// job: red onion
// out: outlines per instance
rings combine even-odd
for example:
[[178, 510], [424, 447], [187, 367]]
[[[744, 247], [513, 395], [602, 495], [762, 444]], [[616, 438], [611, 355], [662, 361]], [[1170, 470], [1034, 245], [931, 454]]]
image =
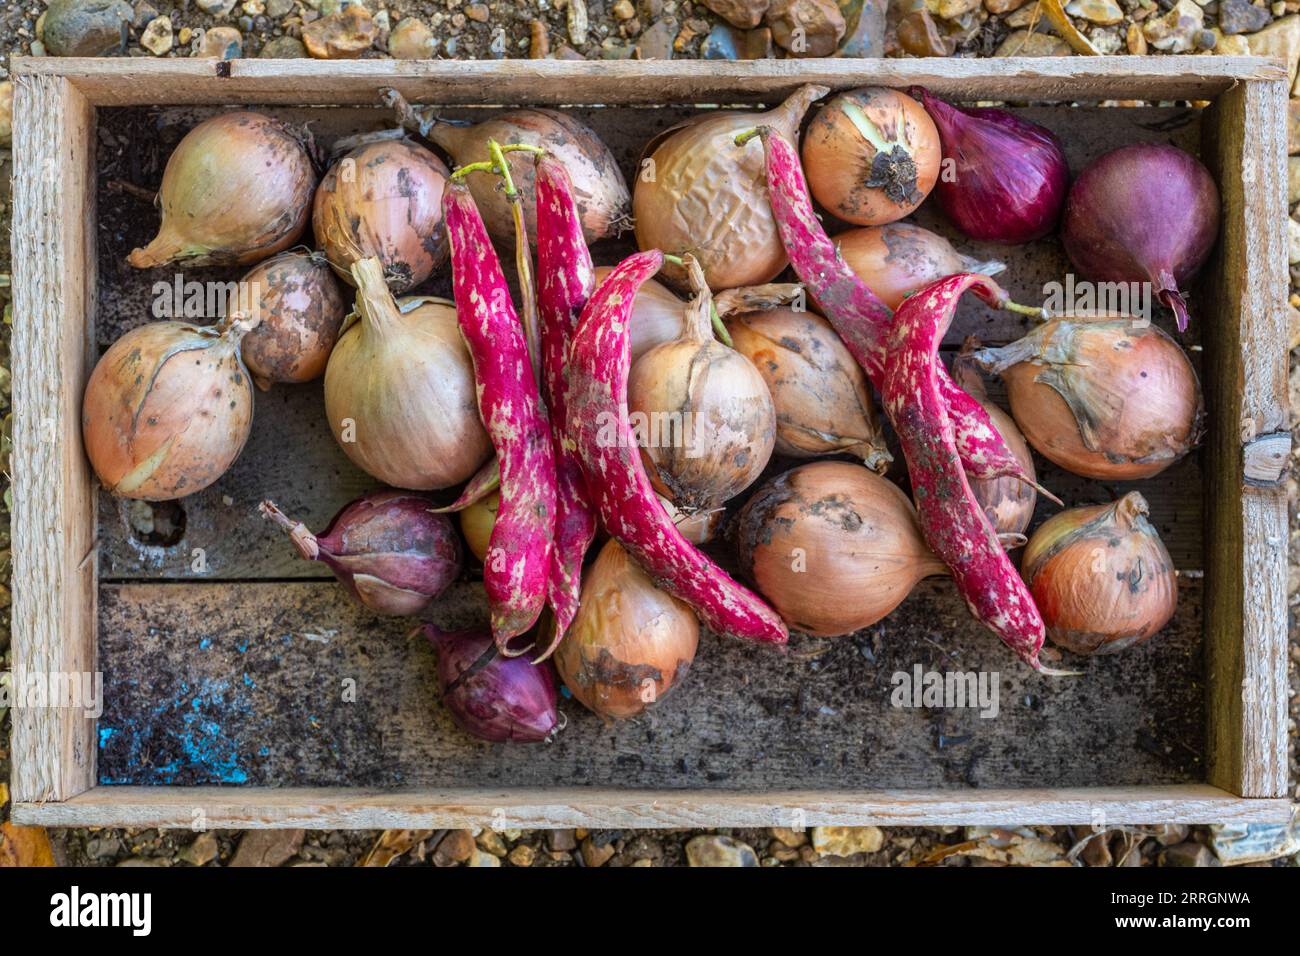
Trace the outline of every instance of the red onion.
[[1087, 278], [1101, 282], [1150, 282], [1159, 301], [1174, 311], [1179, 331], [1186, 331], [1189, 313], [1178, 287], [1193, 277], [1209, 255], [1219, 230], [1220, 196], [1211, 174], [1198, 160], [1177, 147], [1160, 144], [1134, 144], [1105, 153], [1086, 166], [1069, 192], [1062, 228], [1062, 242], [1071, 261]]
[[298, 552], [306, 559], [323, 561], [358, 602], [377, 612], [392, 615], [414, 615], [424, 608], [461, 574], [461, 547], [450, 520], [445, 515], [431, 513], [432, 502], [427, 496], [407, 491], [388, 490], [369, 493], [344, 507], [320, 535], [313, 535], [303, 524], [291, 521], [271, 501], [263, 501], [260, 512], [287, 530]]
[[556, 730], [558, 722], [556, 683], [550, 663], [534, 664], [525, 657], [504, 657], [498, 653], [492, 637], [487, 631], [444, 632], [430, 623], [423, 628], [437, 655], [437, 673], [443, 701], [455, 723], [469, 734], [491, 742], [533, 742], [545, 740]]
[[1068, 164], [1058, 138], [1048, 130], [997, 108], [955, 108], [918, 87], [909, 91], [923, 103], [939, 130], [943, 159], [936, 189], [941, 207], [953, 223], [969, 237], [979, 240], [1015, 244], [1042, 238], [1056, 229], [1069, 182]]

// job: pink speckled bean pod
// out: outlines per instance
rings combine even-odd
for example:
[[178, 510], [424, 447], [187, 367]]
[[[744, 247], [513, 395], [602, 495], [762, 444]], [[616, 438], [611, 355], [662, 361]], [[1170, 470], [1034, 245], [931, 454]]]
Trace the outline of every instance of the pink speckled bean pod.
[[509, 640], [527, 631], [537, 620], [544, 604], [550, 566], [556, 498], [555, 467], [548, 425], [523, 332], [498, 259], [476, 206], [465, 183], [453, 180], [444, 193], [443, 207], [452, 253], [453, 290], [459, 324], [474, 364], [479, 412], [493, 443], [500, 469], [500, 504], [484, 566], [484, 583], [489, 601], [493, 639], [503, 655], [517, 656], [528, 649], [510, 649]]
[[556, 620], [553, 638], [538, 659], [546, 659], [562, 639], [579, 606], [583, 558], [595, 535], [596, 521], [574, 442], [567, 435], [566, 424], [570, 415], [566, 398], [566, 355], [579, 317], [595, 286], [594, 267], [583, 233], [581, 217], [573, 196], [571, 180], [562, 162], [546, 153], [535, 157], [538, 304], [542, 371], [550, 417], [550, 430], [556, 470], [556, 510], [554, 543], [548, 582], [548, 599]]
[[627, 410], [627, 386], [630, 363], [630, 316], [634, 298], [640, 286], [660, 269], [664, 258], [657, 249], [636, 254], [621, 262], [598, 287], [583, 310], [569, 353], [568, 406], [581, 411], [569, 424], [595, 508], [606, 529], [632, 554], [657, 585], [692, 606], [704, 624], [713, 631], [762, 642], [786, 644], [789, 632], [777, 614], [753, 593], [736, 583], [719, 567], [683, 538], [659, 501], [646, 475]]
[[[781, 136], [762, 126], [757, 131], [765, 149], [768, 195], [781, 236], [794, 270], [878, 391], [884, 376], [886, 340], [893, 325], [893, 314], [862, 280], [849, 267], [816, 216], [796, 150]], [[938, 366], [938, 388], [954, 430], [958, 451], [970, 477], [981, 478], [1013, 476], [1030, 481], [980, 404], [952, 381], [943, 365]], [[975, 291], [992, 306], [1000, 308], [1008, 296], [995, 282]]]
[[950, 568], [955, 582], [972, 613], [1032, 668], [1044, 670], [1037, 657], [1045, 636], [1044, 623], [1031, 596], [971, 489], [954, 438], [954, 428], [939, 388], [938, 348], [962, 294], [968, 290], [992, 291], [993, 282], [980, 274], [958, 274], [938, 280], [904, 301], [894, 317], [894, 326], [887, 343], [890, 359], [882, 382], [882, 403], [897, 432], [907, 464], [922, 530], [929, 545]]

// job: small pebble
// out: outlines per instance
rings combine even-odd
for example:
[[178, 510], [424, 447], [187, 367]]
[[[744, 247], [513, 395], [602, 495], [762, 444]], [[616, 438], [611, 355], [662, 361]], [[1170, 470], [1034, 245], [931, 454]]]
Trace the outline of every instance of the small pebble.
[[535, 858], [535, 852], [533, 848], [525, 844], [521, 844], [512, 848], [507, 858], [512, 866], [521, 867], [528, 867], [532, 865]]
[[102, 56], [120, 50], [122, 41], [122, 23], [130, 24], [134, 18], [134, 10], [122, 0], [51, 0], [43, 18], [44, 24], [41, 39], [49, 53], [56, 56]]
[[1106, 26], [1120, 23], [1124, 18], [1124, 12], [1115, 0], [1073, 0], [1066, 6], [1066, 12], [1072, 16], [1079, 17], [1091, 23]]
[[747, 844], [728, 836], [718, 835], [702, 835], [689, 840], [684, 850], [690, 867], [755, 867], [759, 865], [757, 856], [752, 848]]
[[818, 855], [845, 857], [863, 853], [875, 853], [883, 846], [883, 832], [876, 826], [864, 827], [813, 827], [811, 835], [811, 845]]
[[313, 58], [332, 59], [354, 58], [371, 47], [375, 39], [376, 29], [372, 17], [364, 7], [354, 4], [343, 10], [308, 24], [302, 31], [302, 38], [308, 52]]
[[233, 9], [238, 0], [196, 0], [196, 4], [200, 11], [214, 17], [226, 17]]
[[243, 38], [239, 30], [228, 26], [217, 26], [205, 31], [196, 54], [199, 57], [226, 60], [240, 58], [242, 53]]
[[477, 22], [486, 22], [489, 17], [489, 12], [488, 7], [484, 4], [477, 3], [468, 5], [465, 9], [465, 13], [468, 18]]
[[1253, 33], [1268, 25], [1271, 19], [1270, 11], [1264, 7], [1255, 5], [1246, 0], [1219, 0], [1218, 17], [1219, 27], [1223, 34]]
[[156, 56], [163, 56], [173, 48], [173, 31], [170, 19], [165, 16], [159, 16], [148, 23], [140, 39], [141, 46]]
[[263, 47], [259, 53], [259, 58], [280, 59], [308, 58], [308, 53], [304, 44], [297, 38], [285, 36], [273, 39]]
[[410, 60], [431, 58], [436, 47], [436, 42], [428, 26], [419, 17], [408, 17], [399, 21], [390, 33], [388, 41], [388, 51], [394, 58]]

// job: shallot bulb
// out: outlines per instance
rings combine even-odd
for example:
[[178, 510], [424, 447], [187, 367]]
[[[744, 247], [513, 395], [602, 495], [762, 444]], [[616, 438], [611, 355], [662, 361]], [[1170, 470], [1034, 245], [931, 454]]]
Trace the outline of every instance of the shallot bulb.
[[902, 92], [881, 87], [865, 87], [836, 95], [813, 118], [804, 134], [802, 164], [813, 197], [837, 218], [858, 225], [877, 225], [896, 221], [913, 212], [934, 187], [940, 171], [940, 140], [934, 123], [920, 104]]
[[323, 375], [347, 310], [339, 285], [323, 255], [312, 252], [285, 252], [259, 264], [243, 277], [239, 285], [249, 296], [249, 315], [259, 320], [259, 325], [243, 340], [242, 355], [255, 383], [265, 390], [273, 383], [299, 383], [313, 380]]
[[349, 267], [360, 259], [378, 257], [391, 290], [397, 295], [419, 285], [447, 260], [449, 252], [442, 210], [442, 195], [450, 173], [444, 163], [429, 150], [410, 141], [386, 139], [362, 143], [338, 160], [327, 172], [316, 192], [313, 210], [313, 227], [317, 243], [344, 280], [355, 285]]
[[952, 377], [956, 384], [977, 400], [987, 413], [991, 423], [1023, 470], [1023, 477], [1005, 476], [994, 478], [967, 477], [970, 488], [993, 528], [1006, 547], [1017, 547], [1025, 542], [1024, 534], [1032, 519], [1037, 500], [1037, 493], [1033, 484], [1037, 478], [1030, 448], [1011, 416], [988, 399], [984, 383], [969, 358], [969, 353], [978, 347], [978, 342], [969, 338], [962, 351], [953, 362]]
[[827, 321], [813, 313], [785, 306], [735, 316], [726, 321], [735, 349], [751, 361], [766, 382], [772, 398], [776, 420], [775, 453], [789, 457], [808, 458], [844, 453], [860, 458], [870, 468], [883, 473], [891, 458], [885, 445], [880, 420], [864, 373]]
[[143, 269], [178, 261], [188, 266], [225, 266], [252, 263], [294, 245], [305, 228], [317, 179], [312, 163], [297, 135], [280, 122], [258, 113], [241, 111], [222, 114], [200, 123], [181, 140], [167, 162], [158, 196], [162, 219], [158, 234], [147, 246], [134, 250], [128, 257], [129, 265]]
[[[799, 125], [810, 104], [827, 92], [827, 87], [803, 86], [777, 108], [767, 113], [724, 112], [705, 115], [666, 131], [650, 143], [632, 194], [637, 244], [641, 250], [657, 249], [670, 254], [692, 254], [699, 260], [710, 289], [719, 290], [768, 282], [783, 270], [788, 262], [764, 188], [764, 159], [760, 150], [742, 150], [733, 145], [736, 136], [757, 126], [767, 126], [791, 143], [797, 142]], [[679, 288], [688, 288], [683, 270], [666, 268], [663, 275]]]
[[379, 259], [369, 258], [353, 264], [352, 273], [358, 288], [356, 303], [359, 319], [343, 331], [331, 354], [325, 374], [325, 411], [335, 438], [353, 463], [384, 483], [395, 487], [419, 490], [441, 489], [465, 482], [477, 472], [493, 451], [478, 411], [472, 363], [451, 303], [420, 299], [404, 300], [401, 310], [387, 288]]
[[1177, 581], [1171, 557], [1148, 519], [1148, 504], [1139, 492], [1131, 492], [1112, 504], [1069, 509], [1052, 517], [1036, 530], [1025, 549], [1021, 571], [1045, 622], [1048, 636], [1058, 645], [1079, 654], [1111, 654], [1144, 641], [1160, 631], [1173, 616], [1177, 603]]
[[944, 162], [952, 162], [935, 189], [946, 216], [965, 234], [977, 240], [1016, 244], [1043, 238], [1056, 230], [1069, 186], [1069, 167], [1059, 139], [1050, 130], [998, 108], [962, 108], [951, 106], [919, 87], [910, 91], [921, 100], [938, 129]]
[[1220, 195], [1213, 178], [1202, 162], [1172, 145], [1136, 144], [1110, 151], [1091, 162], [1078, 177], [1069, 193], [1062, 225], [1062, 242], [1071, 261], [1087, 278], [1100, 282], [1150, 282], [1159, 301], [1174, 311], [1179, 331], [1185, 331], [1190, 320], [1180, 287], [1191, 279], [1205, 262], [1217, 238], [1220, 218]]
[[900, 488], [866, 468], [848, 462], [814, 462], [791, 470], [764, 484], [748, 501], [737, 519], [740, 567], [793, 630], [826, 637], [848, 634], [877, 622], [896, 608], [922, 578], [947, 573], [947, 568], [925, 544], [912, 505]]
[[834, 240], [845, 262], [891, 310], [897, 310], [907, 296], [945, 276], [966, 272], [976, 272], [992, 276], [1004, 270], [1005, 264], [994, 261], [982, 262], [958, 252], [945, 238], [914, 224], [895, 221], [884, 225], [852, 229], [834, 236]]
[[1203, 404], [1197, 375], [1183, 350], [1161, 329], [1131, 317], [1086, 319], [1054, 319], [1039, 326], [1014, 344], [974, 352], [971, 359], [986, 371], [1003, 375], [1012, 414], [1029, 445], [1050, 460], [1079, 476], [1101, 479], [1139, 479], [1154, 476], [1187, 454], [1201, 440]]
[[[571, 115], [550, 109], [526, 108], [505, 111], [472, 125], [428, 117], [420, 126], [421, 135], [446, 151], [458, 166], [487, 158], [489, 140], [506, 146], [522, 144], [541, 148], [563, 164], [570, 177], [584, 235], [588, 244], [620, 233], [627, 225], [631, 201], [627, 184], [611, 151], [592, 129]], [[467, 182], [490, 235], [496, 242], [514, 243], [515, 233], [510, 203], [493, 176], [470, 176]], [[531, 154], [515, 151], [506, 153], [513, 182], [520, 195], [528, 238], [535, 248], [537, 241], [534, 162]]]
[[566, 687], [585, 707], [605, 717], [624, 718], [635, 716], [659, 700], [684, 678], [698, 648], [699, 623], [689, 606], [659, 589], [617, 541], [610, 539], [584, 575], [580, 607], [554, 655], [555, 666]]
[[175, 499], [198, 492], [216, 481], [239, 456], [250, 432], [254, 405], [252, 382], [240, 356], [240, 342], [255, 323], [235, 313], [214, 328], [167, 321], [152, 322], [125, 333], [104, 353], [90, 376], [83, 398], [82, 427], [85, 450], [101, 483], [112, 495], [154, 501]]
[[303, 558], [323, 562], [357, 601], [380, 614], [412, 616], [424, 609], [458, 577], [462, 568], [461, 547], [449, 518], [430, 512], [431, 500], [425, 495], [404, 491], [387, 490], [370, 493], [346, 505], [320, 534], [312, 534], [302, 523], [291, 521], [272, 501], [263, 501], [259, 511], [288, 532], [293, 544]]
[[489, 742], [541, 742], [551, 738], [559, 726], [556, 683], [549, 663], [535, 665], [524, 657], [506, 657], [499, 654], [490, 634], [485, 631], [446, 632], [431, 624], [425, 624], [423, 629], [437, 656], [437, 674], [443, 703], [455, 724], [470, 735]]
[[711, 323], [712, 299], [697, 263], [687, 256], [688, 267], [698, 293], [685, 310], [685, 332], [681, 338], [648, 350], [631, 370], [628, 381], [628, 407], [634, 431], [639, 431], [646, 472], [656, 490], [686, 514], [718, 507], [754, 482], [767, 464], [775, 445], [776, 419], [771, 395], [761, 374], [744, 355], [714, 340]]
[[[640, 288], [635, 296], [630, 322], [630, 360], [633, 365], [654, 346], [679, 339], [685, 331], [685, 303], [667, 287], [653, 279], [648, 279]], [[595, 286], [600, 286], [613, 267], [601, 266], [594, 269]]]

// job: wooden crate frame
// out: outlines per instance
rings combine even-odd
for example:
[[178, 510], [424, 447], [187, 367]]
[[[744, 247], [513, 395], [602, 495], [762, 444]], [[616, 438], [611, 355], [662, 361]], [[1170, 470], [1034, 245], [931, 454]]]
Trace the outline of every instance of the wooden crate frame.
[[378, 88], [392, 85], [414, 102], [506, 104], [736, 102], [778, 99], [806, 81], [843, 89], [867, 83], [899, 87], [922, 83], [940, 95], [1038, 101], [1207, 100], [1205, 155], [1222, 185], [1224, 221], [1205, 327], [1206, 395], [1210, 418], [1206, 537], [1207, 778], [1205, 784], [1065, 789], [752, 792], [602, 789], [377, 791], [348, 788], [117, 787], [96, 785], [96, 723], [72, 708], [13, 709], [13, 819], [24, 824], [161, 827], [740, 826], [840, 824], [1144, 823], [1284, 820], [1287, 816], [1287, 512], [1281, 474], [1289, 451], [1285, 297], [1286, 71], [1276, 60], [1227, 57], [1108, 57], [1100, 58], [753, 61], [749, 62], [406, 61], [21, 59], [14, 60], [14, 385], [13, 646], [16, 672], [94, 672], [96, 657], [96, 486], [79, 440], [81, 392], [95, 358], [95, 125], [98, 106], [211, 104], [291, 105], [375, 103]]

